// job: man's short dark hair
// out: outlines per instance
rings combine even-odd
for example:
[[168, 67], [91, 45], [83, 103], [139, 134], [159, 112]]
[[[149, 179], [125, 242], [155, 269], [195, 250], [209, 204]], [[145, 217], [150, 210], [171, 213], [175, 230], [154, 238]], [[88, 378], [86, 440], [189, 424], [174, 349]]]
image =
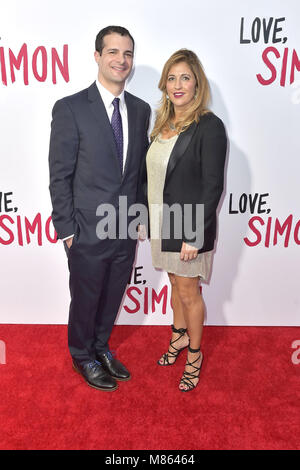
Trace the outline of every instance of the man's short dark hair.
[[114, 33], [116, 33], [122, 36], [127, 36], [132, 40], [133, 46], [133, 51], [134, 49], [134, 39], [126, 28], [119, 26], [107, 26], [98, 33], [96, 37], [95, 46], [95, 50], [99, 52], [101, 56], [104, 45], [104, 41], [103, 40], [105, 36]]

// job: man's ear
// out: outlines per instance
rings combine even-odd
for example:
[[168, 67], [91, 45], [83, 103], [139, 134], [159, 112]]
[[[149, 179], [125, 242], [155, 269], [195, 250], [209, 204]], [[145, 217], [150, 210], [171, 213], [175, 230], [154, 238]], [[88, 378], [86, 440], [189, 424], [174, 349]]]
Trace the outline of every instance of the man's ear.
[[95, 61], [98, 63], [100, 57], [100, 53], [97, 51], [95, 51], [94, 54]]

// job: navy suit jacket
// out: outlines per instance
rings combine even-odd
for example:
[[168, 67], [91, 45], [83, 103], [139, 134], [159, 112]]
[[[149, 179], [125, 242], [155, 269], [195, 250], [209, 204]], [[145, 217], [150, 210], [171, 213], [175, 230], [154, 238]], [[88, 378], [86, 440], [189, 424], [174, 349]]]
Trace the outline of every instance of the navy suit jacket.
[[95, 212], [100, 203], [110, 203], [117, 208], [120, 194], [128, 197], [128, 206], [136, 202], [139, 173], [148, 147], [148, 131], [150, 112], [150, 106], [140, 99], [125, 91], [128, 120], [128, 149], [125, 167], [123, 175], [121, 173], [113, 131], [95, 81], [90, 87], [56, 102], [53, 109], [51, 131], [49, 156], [50, 178], [50, 191], [53, 208], [52, 217], [53, 223], [59, 238], [64, 238], [76, 233], [76, 223], [74, 215], [76, 209], [87, 209]]

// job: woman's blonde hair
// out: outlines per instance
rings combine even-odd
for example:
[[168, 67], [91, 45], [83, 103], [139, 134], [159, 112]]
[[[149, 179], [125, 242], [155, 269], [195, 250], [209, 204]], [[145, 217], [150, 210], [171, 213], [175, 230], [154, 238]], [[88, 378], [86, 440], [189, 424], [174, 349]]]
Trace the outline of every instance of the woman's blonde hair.
[[166, 86], [169, 73], [172, 66], [181, 62], [185, 62], [191, 69], [194, 75], [196, 82], [195, 98], [188, 110], [176, 124], [176, 130], [179, 134], [195, 121], [198, 122], [201, 115], [205, 114], [210, 110], [207, 108], [210, 98], [209, 84], [200, 61], [195, 53], [187, 49], [181, 49], [172, 54], [171, 56], [165, 64], [162, 73], [158, 86], [158, 87], [163, 93], [160, 102], [160, 106], [156, 113], [156, 118], [153, 130], [151, 134], [151, 139], [154, 139], [168, 124], [174, 117], [174, 108], [172, 103], [167, 96]]

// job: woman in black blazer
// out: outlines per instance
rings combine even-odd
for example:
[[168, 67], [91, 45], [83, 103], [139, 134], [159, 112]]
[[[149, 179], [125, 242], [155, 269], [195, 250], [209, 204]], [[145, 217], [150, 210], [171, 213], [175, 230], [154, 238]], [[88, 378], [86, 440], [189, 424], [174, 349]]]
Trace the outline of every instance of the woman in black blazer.
[[209, 85], [198, 57], [192, 51], [181, 49], [173, 54], [165, 64], [159, 84], [159, 88], [162, 92], [162, 98], [151, 137], [152, 142], [147, 153], [144, 185], [144, 189], [147, 193], [150, 218], [150, 234], [153, 265], [168, 272], [172, 288], [171, 298], [174, 316], [171, 339], [168, 351], [158, 361], [158, 365], [165, 366], [174, 364], [180, 352], [188, 346], [187, 361], [179, 386], [180, 390], [184, 392], [194, 389], [198, 382], [203, 355], [200, 349], [204, 318], [204, 305], [198, 279], [206, 280], [209, 276], [216, 233], [216, 211], [223, 189], [224, 167], [227, 143], [223, 122], [207, 108], [209, 97]]

